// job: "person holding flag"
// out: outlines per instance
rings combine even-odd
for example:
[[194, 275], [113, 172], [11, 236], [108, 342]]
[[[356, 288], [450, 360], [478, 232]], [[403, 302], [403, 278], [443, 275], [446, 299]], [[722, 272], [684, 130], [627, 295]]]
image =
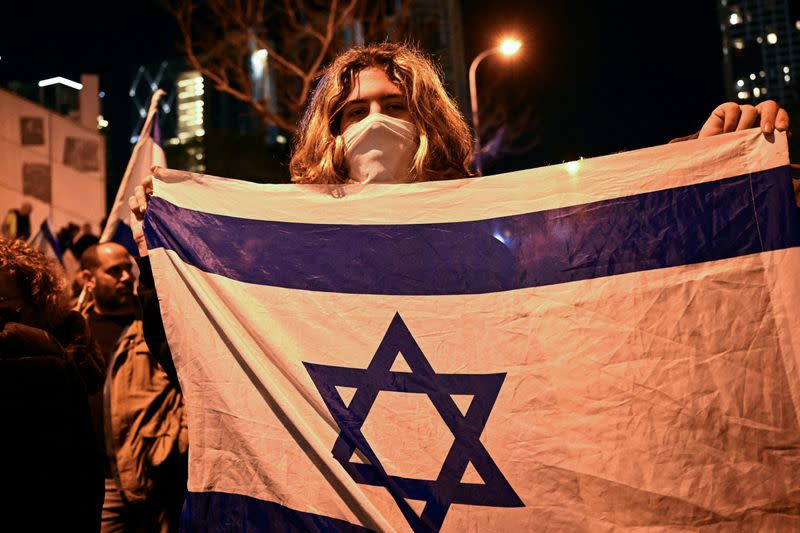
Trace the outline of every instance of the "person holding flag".
[[[435, 67], [417, 51], [405, 45], [384, 43], [347, 50], [329, 66], [318, 85], [302, 120], [290, 166], [293, 181], [297, 183], [331, 185], [385, 183], [394, 184], [470, 177], [471, 143], [469, 129], [442, 85]], [[147, 176], [129, 198], [132, 231], [140, 254], [139, 264], [141, 272], [139, 295], [143, 305], [145, 338], [154, 353], [160, 353], [166, 370], [173, 372], [152, 275], [142, 222], [152, 191], [152, 176]], [[717, 106], [695, 137], [704, 137], [759, 126], [766, 135], [789, 127], [788, 114], [775, 101], [766, 101], [754, 107], [728, 103]], [[323, 372], [338, 372], [341, 379], [356, 372], [350, 367], [304, 363], [334, 417], [352, 414], [351, 408], [331, 392], [337, 383], [326, 383]], [[388, 489], [409, 524], [423, 523], [441, 526], [444, 518], [441, 512], [433, 516], [416, 513], [407, 500], [414, 500], [410, 489], [387, 482]], [[415, 345], [408, 329], [397, 314], [375, 356], [377, 361], [385, 342], [387, 355], [395, 355], [402, 340], [403, 355], [414, 356]], [[246, 503], [241, 508], [232, 504], [207, 512], [187, 503], [189, 520], [218, 512], [226, 524], [246, 530]], [[373, 457], [358, 457], [360, 465], [354, 471], [364, 473], [356, 482], [373, 486], [379, 476], [367, 468]], [[335, 440], [339, 462], [347, 462], [357, 454], [344, 437]], [[351, 505], [362, 523], [384, 525], [373, 509]], [[503, 497], [502, 507], [518, 507], [521, 501], [501, 483], [503, 495], [493, 494], [485, 497]], [[353, 289], [352, 293], [402, 296], [406, 294], [374, 292]], [[434, 497], [428, 497], [426, 506], [440, 510]], [[215, 376], [197, 374], [185, 378], [209, 379]], [[290, 460], [277, 456], [273, 462], [280, 465]], [[346, 482], [331, 476], [330, 485]], [[227, 495], [218, 501], [241, 501]], [[322, 457], [314, 450], [307, 455], [316, 458]], [[203, 309], [209, 316], [218, 310]], [[479, 374], [470, 374], [469, 378], [478, 380]], [[219, 417], [229, 421], [227, 411]], [[307, 444], [292, 433], [300, 445]], [[409, 381], [409, 388], [420, 385]], [[189, 526], [201, 527], [202, 521]], [[424, 317], [434, 319], [433, 312]], [[275, 374], [276, 381], [285, 376]], [[288, 418], [293, 413], [282, 412]]]

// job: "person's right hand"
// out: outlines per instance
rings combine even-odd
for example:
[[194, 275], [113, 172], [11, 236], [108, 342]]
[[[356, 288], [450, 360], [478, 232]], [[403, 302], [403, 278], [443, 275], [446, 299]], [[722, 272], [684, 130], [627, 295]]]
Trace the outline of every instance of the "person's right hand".
[[128, 201], [131, 211], [130, 224], [134, 238], [140, 257], [144, 257], [148, 255], [148, 251], [143, 230], [143, 220], [149, 199], [153, 192], [153, 175], [148, 175], [142, 179], [140, 184], [134, 189], [134, 196], [131, 196]]

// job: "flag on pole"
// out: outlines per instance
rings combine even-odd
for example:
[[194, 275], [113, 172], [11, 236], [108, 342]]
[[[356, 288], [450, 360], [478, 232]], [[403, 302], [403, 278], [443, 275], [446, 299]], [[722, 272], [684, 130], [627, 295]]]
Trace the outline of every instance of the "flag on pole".
[[153, 93], [147, 115], [140, 135], [136, 142], [122, 179], [110, 213], [100, 238], [100, 242], [116, 242], [126, 247], [132, 255], [138, 255], [129, 223], [130, 212], [128, 200], [133, 195], [135, 187], [140, 184], [142, 178], [148, 175], [153, 166], [166, 167], [166, 162], [158, 117], [158, 101], [166, 93], [159, 89]]
[[183, 519], [190, 530], [311, 531], [787, 531], [800, 529], [800, 312], [800, 223], [793, 197], [785, 135], [752, 130], [561, 165], [485, 178], [396, 185], [348, 185], [335, 191], [300, 185], [258, 185], [159, 168], [144, 226], [167, 334], [185, 396], [191, 445], [189, 488]]
[[29, 239], [28, 244], [33, 248], [42, 251], [48, 257], [56, 261], [63, 266], [63, 251], [50, 225], [49, 218], [46, 218], [41, 224], [38, 231]]

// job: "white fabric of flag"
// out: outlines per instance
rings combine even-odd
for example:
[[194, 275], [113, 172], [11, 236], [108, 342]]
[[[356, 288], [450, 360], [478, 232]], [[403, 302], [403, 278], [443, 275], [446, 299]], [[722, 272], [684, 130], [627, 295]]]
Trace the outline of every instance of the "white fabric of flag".
[[100, 238], [101, 242], [116, 242], [124, 246], [133, 254], [138, 254], [133, 238], [129, 223], [131, 212], [127, 200], [134, 195], [134, 190], [140, 183], [142, 179], [151, 173], [153, 166], [166, 167], [166, 159], [162, 146], [162, 142], [158, 118], [158, 102], [165, 92], [159, 89], [153, 93], [148, 111], [140, 134], [135, 144], [104, 228]]
[[295, 185], [260, 185], [158, 168], [145, 229], [165, 327], [187, 403], [190, 450], [189, 494], [183, 517], [188, 530], [437, 531], [784, 531], [800, 529], [799, 313], [800, 227], [789, 171], [786, 136], [748, 131], [580, 161], [577, 170], [561, 165], [482, 178], [397, 185], [352, 185], [330, 188]]

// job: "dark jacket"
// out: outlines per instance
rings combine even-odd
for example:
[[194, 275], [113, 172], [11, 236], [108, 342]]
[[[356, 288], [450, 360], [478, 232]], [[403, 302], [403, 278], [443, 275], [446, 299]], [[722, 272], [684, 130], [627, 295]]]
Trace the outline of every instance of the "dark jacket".
[[77, 368], [56, 339], [45, 331], [15, 323], [6, 323], [0, 334], [0, 419], [3, 428], [0, 440], [0, 476], [6, 489], [0, 504], [0, 520], [5, 531], [98, 531], [103, 497], [103, 471], [91, 424], [86, 390]]

